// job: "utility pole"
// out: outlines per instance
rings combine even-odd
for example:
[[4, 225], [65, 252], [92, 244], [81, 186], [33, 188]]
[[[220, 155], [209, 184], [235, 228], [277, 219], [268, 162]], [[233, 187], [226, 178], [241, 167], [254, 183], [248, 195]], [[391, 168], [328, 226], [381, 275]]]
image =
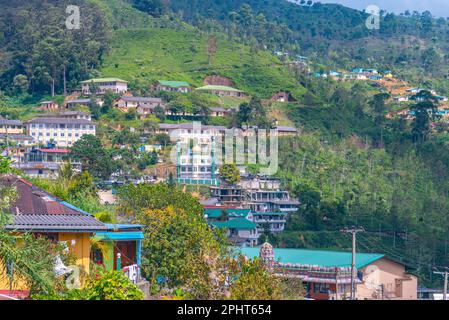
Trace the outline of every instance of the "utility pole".
[[356, 289], [355, 284], [356, 272], [356, 237], [357, 233], [365, 231], [363, 227], [357, 228], [353, 226], [353, 227], [349, 228], [345, 228], [341, 230], [340, 231], [344, 233], [348, 233], [352, 235], [352, 252], [351, 273], [351, 287], [350, 294], [351, 300], [355, 300], [355, 293]]
[[435, 274], [443, 275], [444, 277], [444, 283], [443, 296], [443, 300], [447, 300], [447, 295], [448, 283], [448, 279], [449, 271], [448, 273], [449, 268], [446, 267], [444, 272], [434, 271], [432, 272]]

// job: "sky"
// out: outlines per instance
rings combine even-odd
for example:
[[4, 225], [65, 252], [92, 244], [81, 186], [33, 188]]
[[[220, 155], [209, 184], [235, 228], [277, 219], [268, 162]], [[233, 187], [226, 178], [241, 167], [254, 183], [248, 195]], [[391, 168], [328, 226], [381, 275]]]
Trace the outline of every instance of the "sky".
[[412, 12], [415, 10], [421, 12], [428, 10], [435, 16], [440, 17], [449, 17], [449, 0], [315, 0], [324, 3], [339, 3], [344, 5], [350, 7], [358, 9], [364, 9], [370, 5], [376, 5], [380, 8], [390, 12], [400, 13], [406, 10]]

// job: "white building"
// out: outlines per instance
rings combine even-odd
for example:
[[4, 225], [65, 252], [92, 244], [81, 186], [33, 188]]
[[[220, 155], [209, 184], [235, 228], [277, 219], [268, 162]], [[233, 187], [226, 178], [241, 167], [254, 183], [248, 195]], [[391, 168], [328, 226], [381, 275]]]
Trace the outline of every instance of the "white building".
[[35, 142], [41, 144], [55, 143], [58, 146], [69, 147], [71, 146], [84, 135], [90, 134], [95, 136], [96, 132], [96, 125], [89, 119], [76, 118], [58, 117], [42, 117], [34, 118], [26, 123], [28, 134], [33, 137]]
[[96, 94], [103, 94], [109, 91], [115, 93], [120, 94], [124, 93], [128, 91], [128, 82], [117, 78], [100, 78], [96, 79], [92, 79], [81, 82], [82, 86], [82, 93], [86, 95], [91, 94], [90, 89], [92, 85], [97, 87], [97, 91]]

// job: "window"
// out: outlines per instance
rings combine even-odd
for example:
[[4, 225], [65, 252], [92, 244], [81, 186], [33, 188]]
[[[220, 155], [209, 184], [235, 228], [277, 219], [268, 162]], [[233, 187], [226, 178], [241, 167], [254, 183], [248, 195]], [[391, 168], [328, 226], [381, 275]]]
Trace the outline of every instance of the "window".
[[317, 293], [323, 293], [327, 294], [328, 293], [330, 289], [329, 284], [321, 283], [314, 283], [314, 292]]

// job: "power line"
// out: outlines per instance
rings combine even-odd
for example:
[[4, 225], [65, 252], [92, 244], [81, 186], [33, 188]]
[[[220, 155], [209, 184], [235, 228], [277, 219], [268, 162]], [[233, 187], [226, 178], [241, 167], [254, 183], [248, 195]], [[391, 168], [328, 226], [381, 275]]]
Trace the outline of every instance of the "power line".
[[344, 229], [340, 230], [343, 233], [348, 233], [352, 235], [352, 253], [351, 274], [351, 291], [350, 289], [351, 300], [355, 300], [355, 295], [356, 287], [355, 289], [356, 265], [356, 237], [357, 233], [366, 231], [362, 228], [358, 228], [354, 227], [349, 228], [345, 227]]

